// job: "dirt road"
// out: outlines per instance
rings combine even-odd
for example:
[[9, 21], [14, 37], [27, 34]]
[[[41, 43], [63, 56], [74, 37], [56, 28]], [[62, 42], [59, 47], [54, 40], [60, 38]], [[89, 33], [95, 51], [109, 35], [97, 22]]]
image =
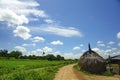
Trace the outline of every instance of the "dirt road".
[[73, 66], [76, 64], [71, 64], [66, 66], [65, 66], [59, 69], [58, 73], [56, 75], [54, 80], [86, 80], [83, 75], [79, 73], [79, 76], [77, 71], [73, 69]]
[[120, 76], [119, 75], [115, 76], [111, 76], [110, 78], [110, 76], [106, 76], [94, 75], [88, 76], [90, 75], [86, 75], [74, 69], [73, 66], [76, 64], [72, 64], [65, 66], [59, 69], [58, 74], [57, 72], [54, 80], [120, 80]]

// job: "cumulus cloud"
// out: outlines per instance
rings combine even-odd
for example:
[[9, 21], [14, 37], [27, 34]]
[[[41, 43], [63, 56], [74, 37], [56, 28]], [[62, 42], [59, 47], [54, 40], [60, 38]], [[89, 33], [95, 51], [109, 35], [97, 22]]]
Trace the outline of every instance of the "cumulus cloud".
[[33, 38], [31, 38], [32, 42], [44, 42], [46, 40], [42, 37], [37, 36]]
[[0, 13], [0, 21], [5, 21], [9, 23], [7, 24], [11, 24], [20, 25], [24, 23], [28, 23], [28, 19], [24, 16], [26, 15], [18, 15], [14, 12], [8, 9], [4, 10], [3, 9]]
[[106, 45], [102, 42], [104, 41], [97, 41], [97, 46], [105, 47], [104, 46]]
[[29, 39], [31, 36], [32, 35], [28, 33], [30, 32], [29, 28], [23, 26], [20, 26], [16, 27], [16, 28], [13, 32], [15, 37], [16, 36], [17, 36], [25, 40]]
[[53, 50], [53, 49], [47, 46], [42, 49], [42, 50], [46, 52], [52, 52]]
[[79, 59], [82, 54], [80, 53], [75, 53], [77, 54], [69, 52], [67, 53], [63, 53], [59, 51], [57, 51], [53, 53], [56, 57], [56, 55], [61, 55], [62, 56], [66, 59]]
[[120, 32], [117, 33], [117, 38], [120, 39]]
[[[11, 1], [7, 0], [0, 0], [0, 21], [4, 21], [8, 23], [8, 24], [21, 25], [25, 23], [28, 23], [29, 22], [29, 18], [38, 17], [42, 17], [46, 18], [48, 17], [43, 10], [38, 10], [37, 7], [41, 5], [34, 0], [28, 0], [30, 1], [22, 0], [9, 0]], [[32, 15], [34, 16], [31, 16]]]
[[119, 49], [118, 51], [117, 48], [113, 48], [107, 49], [103, 50], [105, 49], [96, 48], [91, 49], [95, 51], [104, 58], [106, 58], [104, 59], [108, 58], [109, 54], [110, 56], [114, 56], [120, 54], [119, 51], [120, 53]]
[[56, 41], [51, 42], [52, 45], [63, 45], [63, 42], [62, 42], [58, 40]]
[[20, 46], [15, 46], [14, 48], [18, 50], [18, 51], [25, 52], [26, 52], [26, 49], [24, 47]]
[[104, 58], [108, 58], [109, 54], [110, 56], [111, 50], [110, 49], [106, 50], [103, 50], [98, 48], [94, 48], [91, 50], [93, 50], [98, 53], [98, 54]]
[[78, 50], [82, 49], [78, 46], [76, 46], [72, 48], [74, 49], [72, 50]]
[[112, 45], [116, 43], [112, 41], [111, 41], [107, 44]]
[[82, 54], [78, 53], [77, 54], [71, 53], [64, 53], [63, 55], [65, 59], [79, 59]]

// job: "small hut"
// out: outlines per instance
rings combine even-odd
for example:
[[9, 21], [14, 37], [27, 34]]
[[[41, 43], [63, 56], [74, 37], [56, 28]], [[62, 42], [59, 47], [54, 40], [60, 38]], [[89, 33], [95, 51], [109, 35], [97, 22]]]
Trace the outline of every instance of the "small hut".
[[84, 53], [80, 58], [78, 64], [81, 70], [89, 71], [89, 72], [93, 73], [97, 73], [98, 74], [104, 72], [106, 69], [106, 63], [104, 59], [105, 58], [103, 58], [95, 52], [96, 51], [91, 50], [90, 44], [87, 46], [89, 46], [89, 50]]
[[[111, 64], [118, 64], [119, 71], [118, 69], [119, 76], [120, 74], [120, 55], [115, 55], [117, 56], [109, 57], [110, 63]], [[114, 68], [113, 65], [112, 67]]]

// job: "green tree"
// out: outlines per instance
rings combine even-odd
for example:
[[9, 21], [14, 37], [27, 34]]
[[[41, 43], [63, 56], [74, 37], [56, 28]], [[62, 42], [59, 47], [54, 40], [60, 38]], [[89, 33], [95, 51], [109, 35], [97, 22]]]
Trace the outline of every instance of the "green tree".
[[5, 50], [0, 50], [0, 56], [3, 57], [7, 57], [8, 55], [8, 50], [7, 50], [3, 49]]
[[22, 52], [18, 51], [13, 51], [11, 52], [10, 53], [10, 57], [20, 58], [22, 56]]
[[61, 60], [61, 56], [59, 55], [56, 56], [57, 60]]
[[53, 54], [49, 54], [45, 56], [47, 60], [52, 61], [52, 60], [56, 60], [56, 58]]

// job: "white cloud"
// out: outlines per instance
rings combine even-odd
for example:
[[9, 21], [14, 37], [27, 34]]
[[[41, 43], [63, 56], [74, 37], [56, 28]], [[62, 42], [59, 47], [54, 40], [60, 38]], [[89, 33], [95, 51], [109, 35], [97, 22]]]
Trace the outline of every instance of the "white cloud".
[[42, 10], [38, 10], [37, 7], [41, 5], [40, 4], [34, 0], [28, 0], [30, 1], [22, 0], [0, 0], [0, 21], [6, 21], [8, 24], [21, 25], [25, 23], [28, 23], [30, 18], [37, 17], [35, 18], [40, 17], [46, 18], [49, 16]]
[[104, 44], [98, 44], [98, 46], [100, 46], [104, 47], [106, 45]]
[[81, 44], [80, 43], [80, 47], [83, 47], [85, 45]]
[[46, 48], [45, 46], [42, 50], [46, 52], [52, 52], [54, 50], [51, 48], [46, 46]]
[[80, 53], [75, 53], [77, 54], [73, 53], [68, 53], [70, 52], [66, 53], [63, 53], [59, 51], [57, 51], [53, 53], [56, 57], [56, 55], [61, 55], [62, 56], [66, 59], [79, 59], [82, 54]]
[[97, 41], [97, 44], [102, 44], [104, 42], [102, 41]]
[[97, 46], [105, 47], [104, 46], [106, 45], [102, 42], [104, 41], [97, 41]]
[[17, 36], [25, 40], [29, 39], [31, 36], [32, 35], [28, 33], [30, 32], [29, 28], [23, 26], [20, 26], [16, 27], [16, 28], [13, 32], [15, 37], [16, 36]]
[[120, 39], [120, 32], [117, 33], [117, 38]]
[[26, 49], [24, 47], [18, 46], [13, 47], [19, 51], [24, 52], [26, 52]]
[[58, 40], [56, 41], [51, 42], [52, 45], [63, 45], [63, 42], [62, 42]]
[[64, 53], [63, 55], [65, 59], [79, 59], [82, 54], [78, 53], [80, 54], [68, 53]]
[[42, 31], [48, 34], [48, 33], [57, 35], [65, 37], [72, 37], [77, 36], [82, 37], [82, 33], [76, 29], [72, 27], [71, 29], [71, 27], [67, 27], [66, 29], [66, 27], [62, 27], [58, 25], [42, 25], [39, 27], [31, 27], [31, 30], [35, 32], [39, 32]]
[[99, 48], [93, 48], [92, 50], [96, 52], [101, 56], [106, 59], [106, 57], [107, 59], [110, 54], [112, 56], [120, 54], [119, 51], [120, 53], [119, 49], [118, 51], [117, 48], [113, 48], [104, 50]]
[[113, 51], [117, 50], [117, 48], [112, 48]]
[[59, 27], [45, 27], [47, 28], [43, 28], [42, 30], [48, 32], [58, 35], [66, 37], [78, 36], [82, 36], [80, 32], [74, 29], [65, 28]]
[[105, 53], [111, 53], [112, 51], [112, 49], [109, 49], [105, 50]]
[[111, 50], [104, 50], [97, 48], [95, 48], [91, 49], [96, 52], [101, 56], [104, 58], [108, 58], [108, 57], [110, 54]]
[[119, 41], [118, 46], [120, 46], [120, 42]]
[[18, 15], [14, 12], [8, 9], [4, 10], [3, 9], [0, 13], [0, 21], [5, 21], [9, 23], [7, 24], [11, 24], [20, 25], [24, 23], [28, 23], [28, 19], [24, 16], [26, 15]]
[[44, 42], [46, 40], [42, 37], [37, 36], [33, 38], [31, 38], [32, 42]]
[[116, 43], [112, 41], [111, 41], [107, 44], [113, 45], [114, 44]]
[[75, 50], [79, 50], [82, 49], [78, 46], [76, 46], [72, 49]]
[[49, 24], [53, 23], [54, 21], [50, 19], [46, 19], [43, 21]]
[[25, 47], [28, 46], [36, 46], [36, 44], [34, 43], [32, 44], [23, 44], [21, 45]]

